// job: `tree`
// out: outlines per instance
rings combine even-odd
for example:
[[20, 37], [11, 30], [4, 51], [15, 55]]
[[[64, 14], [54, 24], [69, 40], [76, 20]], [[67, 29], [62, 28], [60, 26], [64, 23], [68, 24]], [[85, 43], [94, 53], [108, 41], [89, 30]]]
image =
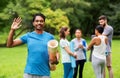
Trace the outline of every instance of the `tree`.
[[[16, 37], [20, 35], [20, 34], [26, 30], [28, 31], [32, 31], [33, 29], [32, 22], [31, 24], [32, 20], [32, 15], [36, 13], [41, 13], [45, 14], [46, 18], [47, 16], [45, 30], [48, 31], [53, 34], [58, 34], [58, 32], [61, 26], [68, 26], [69, 22], [68, 18], [65, 15], [66, 13], [59, 9], [57, 9], [53, 11], [53, 10], [49, 8], [49, 3], [51, 2], [46, 2], [46, 0], [35, 0], [37, 1], [29, 0], [24, 0], [26, 1], [20, 0], [16, 0], [13, 2], [9, 2], [7, 6], [4, 8], [2, 13], [0, 13], [1, 20], [4, 20], [4, 24], [5, 22], [3, 29], [4, 32], [7, 32], [9, 31], [11, 23], [13, 19], [14, 18], [19, 16], [20, 17], [24, 20], [22, 20], [22, 25], [21, 29], [16, 32], [16, 34], [17, 32]], [[5, 31], [4, 30], [5, 28]]]
[[86, 27], [89, 26], [90, 21], [92, 18], [90, 14], [88, 13], [90, 12], [86, 12], [90, 9], [90, 5], [92, 5], [88, 2], [86, 2], [83, 0], [79, 1], [81, 0], [58, 0], [60, 1], [56, 0], [51, 0], [51, 6], [53, 10], [60, 8], [64, 11], [65, 11], [67, 16], [68, 16], [70, 23], [69, 23], [71, 30], [70, 29], [71, 35], [71, 39], [74, 33], [74, 30], [77, 28], [79, 28], [83, 30], [83, 34], [87, 34], [91, 31], [85, 31], [90, 27]]
[[110, 0], [101, 0], [103, 1], [99, 0], [58, 0], [60, 1], [56, 0], [50, 0], [51, 2], [51, 6], [53, 10], [55, 10], [59, 8], [66, 12], [66, 16], [67, 15], [70, 22], [69, 24], [71, 29], [71, 37], [73, 36], [74, 32], [75, 29], [78, 28], [82, 29], [84, 35], [90, 35], [94, 33], [94, 30], [95, 28], [98, 24], [98, 17], [103, 14], [107, 16], [109, 20], [109, 24], [113, 24], [112, 25], [115, 30], [116, 31], [120, 31], [119, 23], [118, 20], [119, 22], [120, 7], [119, 9], [120, 4], [119, 0], [114, 1]]
[[110, 16], [109, 17], [109, 23], [113, 26], [114, 30], [114, 35], [119, 35], [120, 37], [120, 21], [119, 23], [120, 19], [120, 6], [119, 8], [120, 4], [120, 3], [116, 3], [118, 4], [110, 4], [110, 7], [113, 8], [114, 8], [114, 14]]

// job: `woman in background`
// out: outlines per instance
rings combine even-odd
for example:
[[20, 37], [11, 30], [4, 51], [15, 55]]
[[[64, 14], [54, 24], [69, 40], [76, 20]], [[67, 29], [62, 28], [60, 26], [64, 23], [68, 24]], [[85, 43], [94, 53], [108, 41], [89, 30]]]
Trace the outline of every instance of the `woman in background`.
[[[79, 70], [79, 78], [82, 78], [83, 77], [82, 74], [85, 62], [86, 62], [86, 49], [87, 45], [85, 39], [82, 38], [82, 31], [80, 29], [76, 29], [75, 34], [76, 38], [75, 38], [72, 40], [74, 44], [74, 49], [76, 53], [77, 57], [76, 62], [76, 67], [74, 69], [74, 74], [73, 78], [77, 78], [77, 73]], [[78, 68], [79, 68], [79, 69], [78, 70]]]
[[92, 63], [93, 67], [96, 77], [97, 78], [103, 78], [103, 74], [106, 61], [106, 54], [105, 56], [107, 41], [108, 41], [107, 37], [102, 35], [104, 28], [99, 25], [95, 28], [95, 34], [97, 36], [93, 38], [90, 43], [87, 49], [90, 50], [90, 49], [93, 45], [94, 49], [93, 47], [92, 59]]
[[70, 55], [71, 56], [72, 56], [76, 58], [76, 54], [75, 54], [72, 52], [71, 51], [69, 46], [70, 46], [69, 42], [66, 38], [67, 35], [68, 37], [69, 33], [69, 28], [67, 27], [62, 27], [60, 30], [60, 48], [62, 57], [62, 61], [64, 70], [64, 78], [72, 78], [73, 76], [73, 69], [71, 65]]

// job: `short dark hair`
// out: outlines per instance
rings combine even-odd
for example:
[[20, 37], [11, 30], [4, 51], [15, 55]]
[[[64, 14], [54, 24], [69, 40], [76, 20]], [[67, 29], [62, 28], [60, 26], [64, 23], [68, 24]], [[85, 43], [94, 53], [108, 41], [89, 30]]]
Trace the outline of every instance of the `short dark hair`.
[[68, 27], [62, 27], [60, 30], [60, 40], [61, 38], [65, 39], [65, 33], [64, 32], [68, 30]]
[[100, 19], [107, 20], [107, 16], [103, 15], [102, 15], [97, 19], [102, 20]]
[[101, 34], [103, 33], [104, 29], [102, 26], [98, 25], [95, 29]]
[[33, 23], [36, 17], [37, 16], [41, 16], [44, 20], [44, 22], [46, 18], [44, 14], [40, 13], [37, 13], [33, 15], [33, 17], [32, 21]]

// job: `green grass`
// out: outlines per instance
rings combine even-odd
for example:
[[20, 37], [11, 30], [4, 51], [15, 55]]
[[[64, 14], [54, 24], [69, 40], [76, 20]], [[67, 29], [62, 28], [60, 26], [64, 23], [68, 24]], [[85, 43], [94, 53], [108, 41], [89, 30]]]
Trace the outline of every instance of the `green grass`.
[[0, 48], [0, 78], [22, 78], [23, 74], [23, 72], [25, 64], [25, 60], [27, 52], [25, 47], [21, 46], [23, 47], [8, 48]]
[[[23, 78], [24, 69], [26, 61], [27, 53], [27, 47], [26, 49], [25, 45], [21, 46], [12, 48], [0, 48], [0, 78]], [[120, 63], [119, 59], [120, 53], [120, 40], [113, 40], [112, 49], [113, 47], [112, 52], [112, 63], [114, 74], [114, 78], [120, 78]], [[95, 78], [95, 74], [94, 74], [91, 62], [86, 62], [83, 74], [83, 78]], [[51, 72], [51, 77], [54, 78], [63, 78], [63, 66], [60, 62], [57, 66], [57, 69], [56, 70]], [[87, 55], [89, 59], [89, 51], [87, 54]], [[108, 78], [108, 73], [107, 71], [107, 77], [105, 78]]]

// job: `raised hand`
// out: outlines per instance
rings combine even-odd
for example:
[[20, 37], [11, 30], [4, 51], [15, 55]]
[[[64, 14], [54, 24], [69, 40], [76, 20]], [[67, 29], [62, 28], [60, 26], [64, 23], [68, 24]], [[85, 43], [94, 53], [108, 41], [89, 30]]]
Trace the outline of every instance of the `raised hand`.
[[20, 24], [22, 20], [19, 16], [18, 18], [15, 18], [11, 26], [11, 29], [15, 30], [19, 28], [20, 28]]

